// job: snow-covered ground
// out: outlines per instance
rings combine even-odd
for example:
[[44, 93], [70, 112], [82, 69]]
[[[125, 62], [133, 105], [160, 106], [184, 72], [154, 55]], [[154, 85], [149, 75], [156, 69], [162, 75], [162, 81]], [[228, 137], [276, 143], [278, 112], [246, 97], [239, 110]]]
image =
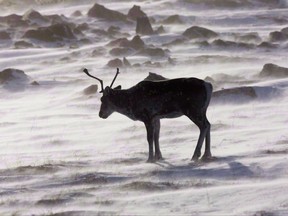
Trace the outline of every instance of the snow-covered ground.
[[[207, 116], [212, 125], [211, 138], [211, 150], [216, 159], [210, 162], [191, 162], [200, 130], [186, 117], [161, 120], [160, 145], [164, 160], [154, 163], [146, 163], [148, 152], [145, 127], [141, 122], [135, 122], [117, 113], [104, 120], [98, 117], [101, 93], [84, 94], [83, 90], [96, 82], [81, 72], [86, 66], [92, 74], [104, 80], [104, 85], [110, 85], [117, 68], [105, 66], [108, 61], [115, 58], [109, 52], [112, 48], [106, 44], [116, 39], [125, 37], [131, 40], [135, 35], [136, 22], [131, 21], [126, 23], [87, 17], [87, 13], [95, 1], [63, 1], [41, 4], [27, 1], [27, 5], [3, 0], [1, 4], [4, 16], [15, 13], [21, 16], [32, 7], [43, 15], [62, 14], [71, 22], [78, 24], [86, 23], [90, 26], [79, 36], [88, 38], [90, 43], [48, 44], [31, 40], [34, 47], [30, 48], [16, 49], [14, 44], [30, 27], [13, 28], [0, 21], [0, 31], [7, 31], [12, 39], [0, 41], [0, 72], [9, 67], [22, 70], [29, 76], [29, 80], [8, 80], [0, 84], [0, 215], [171, 215], [288, 215], [288, 159], [288, 114], [288, 77], [259, 76], [264, 64], [271, 63], [288, 68], [287, 56], [288, 38], [279, 41], [269, 38], [270, 33], [288, 27], [288, 1], [243, 1], [243, 5], [238, 5], [239, 1], [214, 0], [209, 3], [201, 4], [197, 0], [121, 1], [96, 1], [106, 7], [126, 14], [135, 3], [150, 17], [154, 18], [153, 29], [163, 25], [166, 33], [141, 37], [145, 44], [165, 50], [165, 57], [131, 54], [125, 56], [132, 65], [137, 63], [141, 66], [121, 67], [115, 86], [121, 84], [123, 88], [128, 88], [143, 80], [151, 71], [168, 78], [184, 77], [213, 78], [215, 91], [236, 87], [252, 87], [256, 95], [237, 94], [213, 98]], [[216, 39], [186, 40], [174, 45], [166, 45], [175, 39], [183, 38], [182, 33], [192, 26], [204, 27], [219, 33]], [[112, 25], [120, 28], [114, 36], [99, 36], [95, 29], [107, 30]], [[164, 24], [163, 19], [178, 14], [183, 23]], [[212, 42], [218, 39], [238, 43], [225, 46]], [[77, 9], [83, 14], [77, 17], [71, 15]], [[265, 41], [272, 46], [258, 46]], [[240, 37], [252, 33], [256, 37]], [[143, 64], [146, 60], [158, 65]], [[38, 85], [31, 85], [31, 81], [37, 81]], [[92, 56], [93, 51], [100, 52]]]

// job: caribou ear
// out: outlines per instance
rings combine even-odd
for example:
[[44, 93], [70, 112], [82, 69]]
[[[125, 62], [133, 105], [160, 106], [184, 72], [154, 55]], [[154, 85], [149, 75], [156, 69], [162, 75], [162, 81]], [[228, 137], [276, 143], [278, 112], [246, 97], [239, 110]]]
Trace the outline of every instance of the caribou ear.
[[112, 89], [117, 90], [121, 90], [122, 86], [121, 88], [121, 85], [119, 85], [116, 87]]

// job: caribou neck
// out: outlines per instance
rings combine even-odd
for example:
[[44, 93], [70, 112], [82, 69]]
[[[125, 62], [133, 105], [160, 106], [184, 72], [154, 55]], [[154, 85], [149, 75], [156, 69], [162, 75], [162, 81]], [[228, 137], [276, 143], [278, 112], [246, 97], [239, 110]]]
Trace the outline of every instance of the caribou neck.
[[131, 95], [129, 94], [129, 90], [113, 90], [111, 97], [111, 102], [113, 103], [115, 111], [120, 113], [134, 120], [135, 120], [134, 113], [133, 115], [132, 108]]

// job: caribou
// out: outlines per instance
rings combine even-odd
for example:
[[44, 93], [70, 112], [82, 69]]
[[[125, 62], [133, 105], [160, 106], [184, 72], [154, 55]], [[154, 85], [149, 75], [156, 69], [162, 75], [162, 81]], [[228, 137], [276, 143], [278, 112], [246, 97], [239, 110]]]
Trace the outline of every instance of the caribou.
[[[101, 90], [100, 93], [104, 94], [101, 98], [101, 105], [99, 113], [99, 118], [107, 119], [114, 111], [122, 114], [135, 121], [140, 121], [144, 123], [147, 133], [147, 138], [149, 149], [149, 154], [147, 162], [154, 162], [163, 159], [160, 149], [159, 143], [160, 119], [165, 118], [176, 118], [185, 115], [198, 126], [200, 133], [194, 153], [191, 160], [197, 161], [200, 158], [202, 145], [205, 138], [205, 151], [201, 159], [204, 160], [208, 160], [212, 158], [210, 147], [210, 130], [211, 126], [207, 118], [206, 113], [211, 97], [213, 88], [210, 82], [195, 78], [179, 78], [160, 81], [142, 81], [128, 89], [121, 89], [121, 85], [114, 88], [112, 87], [119, 73], [119, 67], [110, 86], [105, 87], [102, 80], [90, 74], [86, 68], [82, 71], [89, 76], [99, 81], [101, 85]], [[155, 156], [154, 154], [153, 142], [155, 149]]]

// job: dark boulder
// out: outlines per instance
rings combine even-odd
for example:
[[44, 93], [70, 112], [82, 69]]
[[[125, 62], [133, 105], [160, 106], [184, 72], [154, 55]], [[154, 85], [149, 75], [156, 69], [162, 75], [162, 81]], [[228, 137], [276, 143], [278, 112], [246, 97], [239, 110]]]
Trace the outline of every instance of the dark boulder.
[[11, 15], [0, 17], [0, 23], [4, 23], [10, 26], [11, 27], [25, 27], [29, 26], [28, 21], [22, 19], [22, 16], [15, 14], [11, 14]]
[[149, 72], [149, 75], [143, 80], [146, 81], [155, 81], [168, 80], [168, 79], [162, 76], [155, 73]]
[[88, 11], [88, 16], [91, 17], [99, 18], [104, 19], [110, 21], [127, 21], [127, 16], [117, 11], [112, 10], [108, 9], [102, 5], [95, 3], [93, 7]]
[[213, 31], [206, 28], [201, 27], [197, 26], [192, 26], [184, 31], [183, 36], [188, 37], [190, 39], [208, 39], [217, 37], [218, 35], [217, 33]]
[[145, 45], [145, 44], [141, 38], [139, 37], [141, 36], [136, 35], [133, 39], [129, 41], [127, 38], [120, 38], [110, 42], [109, 44], [108, 42], [108, 46], [114, 46], [121, 47], [132, 48], [136, 50], [138, 50], [144, 47]]
[[118, 67], [122, 67], [123, 66], [123, 62], [118, 58], [115, 59], [111, 60], [107, 63], [108, 68], [109, 67], [114, 67], [112, 68]]
[[180, 17], [179, 15], [173, 15], [168, 17], [161, 22], [164, 24], [183, 24], [183, 22]]
[[147, 17], [147, 15], [142, 11], [140, 6], [134, 5], [129, 11], [127, 15], [128, 18], [135, 21], [137, 20], [137, 18], [143, 17]]
[[137, 18], [136, 29], [136, 34], [149, 35], [154, 34], [154, 32], [151, 25], [148, 17], [147, 16], [145, 17], [139, 17]]
[[24, 73], [24, 71], [16, 69], [10, 68], [8, 68], [0, 72], [0, 84], [6, 83], [12, 81], [16, 81], [25, 82], [29, 81], [29, 77]]
[[17, 49], [32, 48], [35, 46], [31, 43], [24, 41], [18, 41], [14, 43], [14, 47]]
[[287, 78], [288, 76], [288, 68], [283, 67], [270, 63], [264, 65], [260, 73], [260, 77], [268, 77], [283, 78]]
[[78, 17], [82, 16], [82, 15], [81, 11], [77, 10], [75, 11], [70, 15], [74, 17]]
[[164, 57], [166, 56], [166, 52], [163, 49], [159, 48], [145, 48], [143, 49], [137, 54], [144, 55], [152, 57]]
[[284, 32], [275, 31], [273, 33], [272, 31], [269, 35], [269, 39], [271, 42], [275, 42], [284, 41], [288, 40], [288, 34], [282, 33]]
[[123, 61], [124, 66], [129, 67], [131, 67], [131, 64], [124, 56]]
[[92, 85], [91, 85], [83, 90], [84, 95], [88, 95], [95, 94], [96, 93], [98, 89], [98, 85], [94, 84]]
[[11, 39], [10, 35], [6, 32], [4, 31], [0, 31], [0, 40], [10, 40]]
[[36, 23], [38, 24], [45, 23], [49, 22], [49, 19], [43, 16], [37, 11], [33, 10], [31, 10], [27, 11], [23, 16], [22, 19], [24, 20], [28, 20], [32, 23]]
[[76, 37], [74, 34], [73, 30], [70, 26], [69, 24], [65, 23], [60, 24], [59, 22], [59, 24], [55, 24], [47, 27], [40, 27], [34, 30], [28, 30], [23, 36], [23, 38], [35, 39], [40, 41], [47, 42], [53, 42], [62, 41], [65, 39], [76, 39]]

